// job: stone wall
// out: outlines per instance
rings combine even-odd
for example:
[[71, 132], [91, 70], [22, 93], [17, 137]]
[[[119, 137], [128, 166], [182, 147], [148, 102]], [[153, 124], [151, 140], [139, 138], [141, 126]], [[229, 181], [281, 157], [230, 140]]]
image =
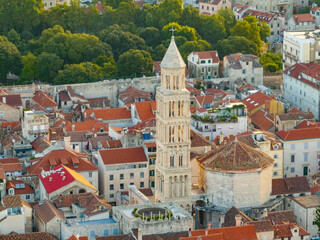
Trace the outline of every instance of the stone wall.
[[283, 73], [264, 73], [263, 80], [263, 85], [272, 89], [280, 89], [280, 85], [281, 87], [283, 83], [282, 74]]
[[150, 93], [154, 96], [156, 87], [160, 85], [160, 78], [154, 76], [152, 77], [147, 77], [131, 79], [108, 80], [104, 80], [99, 82], [90, 83], [72, 84], [61, 85], [53, 86], [48, 86], [48, 91], [51, 95], [55, 96], [58, 92], [67, 88], [67, 86], [71, 86], [76, 94], [80, 94], [87, 98], [94, 98], [107, 96], [110, 100], [111, 106], [116, 108], [117, 104], [117, 99], [118, 93], [125, 90], [131, 86], [136, 88]]

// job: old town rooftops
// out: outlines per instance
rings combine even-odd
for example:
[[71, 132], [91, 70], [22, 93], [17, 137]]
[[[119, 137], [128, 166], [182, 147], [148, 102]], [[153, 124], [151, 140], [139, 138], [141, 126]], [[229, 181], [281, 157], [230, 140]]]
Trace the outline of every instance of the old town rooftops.
[[131, 119], [131, 111], [125, 107], [123, 107], [121, 108], [100, 109], [86, 109], [83, 113], [84, 117], [86, 118], [93, 117], [96, 119], [100, 119], [104, 121], [107, 121], [121, 119]]
[[54, 167], [60, 164], [63, 164], [69, 168], [70, 168], [78, 172], [85, 171], [95, 171], [98, 169], [97, 168], [94, 164], [87, 160], [86, 159], [90, 158], [85, 153], [81, 153], [73, 152], [67, 149], [60, 149], [56, 150], [53, 150], [46, 155], [41, 158], [37, 159], [34, 159], [38, 162], [33, 165], [29, 166], [27, 169], [28, 174], [33, 175], [39, 175], [41, 172], [41, 170], [48, 171], [52, 169]]
[[253, 94], [241, 101], [242, 103], [246, 105], [247, 109], [249, 112], [261, 106], [262, 105], [266, 104], [266, 103], [271, 101], [273, 98], [267, 95], [260, 91], [257, 92]]
[[47, 171], [42, 171], [40, 175], [39, 176], [40, 180], [42, 183], [48, 194], [49, 194], [75, 181], [79, 182], [86, 186], [96, 190], [85, 177], [71, 169], [61, 164], [51, 170], [46, 172]]
[[272, 179], [272, 195], [295, 194], [293, 193], [306, 193], [311, 192], [311, 190], [307, 177], [303, 176], [299, 177], [284, 178], [276, 179]]
[[278, 137], [282, 139], [284, 141], [290, 141], [306, 139], [313, 139], [320, 138], [320, 128], [316, 127], [312, 128], [309, 128], [293, 129], [286, 131], [288, 130], [282, 130], [276, 133]]
[[217, 149], [211, 151], [197, 158], [199, 162], [207, 168], [217, 171], [246, 171], [254, 169], [260, 169], [269, 166], [273, 163], [273, 159], [267, 155], [260, 151], [238, 140], [235, 140], [228, 143]]
[[40, 202], [34, 205], [33, 208], [35, 212], [39, 215], [42, 220], [46, 223], [50, 222], [53, 218], [57, 217], [63, 220], [67, 220], [66, 219], [62, 211], [57, 208], [53, 203], [48, 200], [44, 200], [43, 202]]
[[103, 162], [105, 165], [114, 164], [134, 163], [137, 162], [147, 162], [147, 160], [143, 147], [134, 147], [130, 148], [123, 148], [111, 149], [99, 150], [99, 153], [101, 157]]

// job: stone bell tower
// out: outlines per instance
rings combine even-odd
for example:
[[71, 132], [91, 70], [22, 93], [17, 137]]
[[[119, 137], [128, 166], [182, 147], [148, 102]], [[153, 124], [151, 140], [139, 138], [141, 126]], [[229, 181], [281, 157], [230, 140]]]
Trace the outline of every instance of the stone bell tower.
[[156, 96], [157, 103], [156, 126], [157, 140], [156, 138], [157, 150], [157, 154], [155, 180], [155, 201], [159, 202], [182, 200], [191, 196], [191, 176], [190, 153], [190, 94], [185, 86], [185, 64], [174, 41], [174, 36], [172, 36], [171, 42], [161, 63], [161, 86], [157, 89]]

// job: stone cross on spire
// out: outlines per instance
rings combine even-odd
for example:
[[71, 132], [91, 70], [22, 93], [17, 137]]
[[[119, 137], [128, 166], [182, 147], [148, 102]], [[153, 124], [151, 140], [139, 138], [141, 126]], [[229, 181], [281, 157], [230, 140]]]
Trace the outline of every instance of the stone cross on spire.
[[173, 32], [172, 33], [172, 37], [174, 37], [174, 32], [177, 30], [173, 28], [175, 27], [172, 26], [172, 27], [169, 31]]

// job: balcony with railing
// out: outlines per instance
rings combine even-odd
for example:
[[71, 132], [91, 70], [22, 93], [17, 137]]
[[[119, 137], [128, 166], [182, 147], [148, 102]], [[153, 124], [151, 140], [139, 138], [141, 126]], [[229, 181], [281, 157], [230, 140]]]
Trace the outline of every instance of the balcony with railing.
[[30, 135], [31, 134], [44, 134], [49, 132], [49, 129], [45, 129], [47, 128], [43, 129], [31, 129], [28, 131]]

